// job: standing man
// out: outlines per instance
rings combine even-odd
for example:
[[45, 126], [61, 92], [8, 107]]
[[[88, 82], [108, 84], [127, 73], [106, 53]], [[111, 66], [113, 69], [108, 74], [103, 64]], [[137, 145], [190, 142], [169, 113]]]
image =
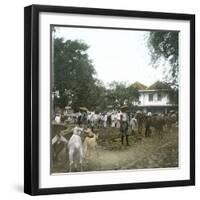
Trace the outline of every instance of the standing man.
[[115, 126], [115, 115], [114, 111], [111, 115], [111, 127], [114, 128]]
[[81, 125], [81, 121], [82, 115], [80, 111], [79, 110], [77, 117], [77, 122], [79, 126]]
[[116, 115], [117, 120], [117, 124], [116, 127], [119, 128], [120, 128], [120, 124], [121, 116], [121, 112], [119, 110], [118, 113]]
[[107, 126], [107, 120], [108, 118], [107, 113], [105, 113], [103, 119], [103, 127], [106, 128]]
[[129, 146], [131, 145], [129, 145], [128, 136], [128, 115], [124, 110], [121, 114], [120, 119], [120, 125], [121, 139], [122, 146], [124, 143], [124, 137], [126, 137], [126, 145]]
[[135, 134], [135, 129], [137, 125], [137, 120], [134, 115], [133, 116], [130, 121], [130, 125], [132, 134], [136, 135]]
[[95, 121], [96, 119], [95, 120], [96, 116], [95, 112], [92, 112], [90, 118], [90, 124], [92, 132], [94, 132]]

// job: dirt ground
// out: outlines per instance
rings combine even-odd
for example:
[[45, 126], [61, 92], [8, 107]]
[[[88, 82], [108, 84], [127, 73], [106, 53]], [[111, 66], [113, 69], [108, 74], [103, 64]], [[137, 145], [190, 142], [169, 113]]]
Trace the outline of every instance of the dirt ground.
[[[166, 131], [163, 134], [162, 139], [157, 135], [153, 129], [152, 130], [151, 137], [146, 138], [143, 133], [142, 135], [134, 134], [129, 133], [129, 142], [130, 146], [126, 146], [126, 142], [122, 146], [121, 142], [119, 129], [113, 128], [99, 129], [95, 129], [95, 132], [99, 134], [97, 151], [92, 154], [88, 163], [84, 163], [83, 171], [91, 171], [114, 170], [136, 169], [155, 168], [161, 168], [178, 167], [178, 131], [174, 129], [172, 132]], [[58, 155], [58, 160], [54, 160], [52, 164], [51, 171], [53, 173], [68, 172], [68, 153], [65, 148], [61, 147], [62, 149]], [[79, 167], [76, 168], [72, 171], [80, 171]]]

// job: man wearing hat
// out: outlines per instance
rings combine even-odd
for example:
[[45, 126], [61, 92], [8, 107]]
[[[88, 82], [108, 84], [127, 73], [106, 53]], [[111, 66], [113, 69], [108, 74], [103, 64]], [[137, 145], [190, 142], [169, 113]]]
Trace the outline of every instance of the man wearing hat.
[[126, 142], [127, 146], [129, 146], [128, 135], [128, 114], [124, 111], [122, 111], [120, 118], [120, 125], [121, 139], [122, 146], [124, 143], [124, 137], [126, 137]]

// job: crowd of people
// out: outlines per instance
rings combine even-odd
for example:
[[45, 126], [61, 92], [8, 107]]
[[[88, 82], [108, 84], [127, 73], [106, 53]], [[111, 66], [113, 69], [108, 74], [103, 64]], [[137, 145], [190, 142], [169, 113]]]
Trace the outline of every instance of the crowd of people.
[[[64, 118], [60, 115], [56, 115], [54, 123], [58, 124], [67, 123], [73, 123], [71, 127], [72, 135], [68, 138], [61, 134], [55, 135], [52, 139], [53, 153], [54, 160], [58, 160], [59, 151], [55, 150], [62, 142], [67, 150], [69, 159], [68, 168], [69, 168], [69, 172], [73, 171], [75, 161], [78, 154], [78, 162], [80, 166], [80, 171], [84, 170], [83, 169], [83, 161], [87, 164], [93, 157], [93, 156], [98, 154], [97, 147], [98, 141], [97, 143], [98, 138], [106, 128], [108, 133], [110, 129], [115, 129], [114, 133], [115, 132], [120, 134], [121, 143], [122, 147], [123, 145], [130, 146], [129, 139], [130, 134], [139, 139], [141, 139], [144, 137], [149, 137], [151, 134], [151, 129], [154, 128], [154, 133], [158, 133], [161, 137], [164, 129], [166, 129], [169, 134], [173, 127], [178, 127], [178, 113], [174, 111], [169, 112], [166, 114], [154, 114], [150, 112], [146, 113], [139, 110], [132, 113], [127, 110], [115, 110], [111, 112], [96, 113], [95, 111], [89, 112], [79, 112], [75, 114], [68, 116], [73, 119]], [[83, 137], [80, 136], [84, 133]]]
[[113, 110], [113, 111], [97, 113], [94, 111], [89, 112], [89, 111], [82, 112], [80, 111], [72, 116], [68, 116], [68, 118], [63, 118], [59, 116], [54, 117], [57, 123], [65, 122], [69, 123], [68, 122], [80, 125], [86, 125], [95, 133], [95, 129], [106, 128], [111, 127], [109, 128], [114, 128], [118, 129], [121, 134], [121, 143], [124, 144], [124, 139], [126, 139], [126, 145], [129, 145], [128, 133], [134, 134], [138, 133], [141, 134], [143, 128], [145, 128], [145, 135], [146, 137], [150, 136], [151, 131], [151, 127], [153, 127], [161, 134], [164, 128], [168, 128], [168, 131], [171, 131], [173, 124], [177, 126], [178, 116], [177, 112], [171, 111], [166, 114], [153, 114], [150, 112], [146, 113], [139, 110], [134, 113], [128, 112], [126, 109], [125, 111], [121, 110]]

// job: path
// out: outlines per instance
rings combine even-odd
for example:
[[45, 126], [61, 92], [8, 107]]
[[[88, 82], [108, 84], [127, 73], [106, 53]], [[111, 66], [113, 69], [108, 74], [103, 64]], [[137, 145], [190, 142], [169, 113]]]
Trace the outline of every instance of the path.
[[[130, 146], [127, 147], [126, 145], [122, 146], [120, 140], [119, 134], [117, 129], [107, 128], [109, 129], [103, 129], [97, 130], [100, 136], [98, 142], [98, 154], [95, 154], [87, 165], [84, 166], [84, 171], [92, 171], [111, 170], [134, 169], [153, 168], [178, 167], [178, 142], [177, 132], [175, 131], [172, 133], [164, 133], [162, 140], [156, 135], [154, 134], [149, 138], [142, 137], [140, 141], [140, 137], [131, 135], [129, 136]], [[67, 172], [67, 167], [66, 161], [58, 163], [54, 166], [54, 172]], [[62, 153], [66, 155], [64, 151]], [[67, 156], [61, 156], [63, 158]]]

